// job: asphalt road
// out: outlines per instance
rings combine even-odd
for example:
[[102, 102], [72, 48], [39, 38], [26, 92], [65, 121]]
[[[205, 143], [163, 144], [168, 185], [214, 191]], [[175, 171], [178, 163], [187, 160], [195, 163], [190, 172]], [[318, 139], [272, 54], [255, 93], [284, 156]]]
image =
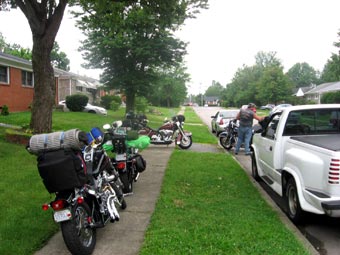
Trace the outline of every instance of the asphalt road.
[[[313, 246], [318, 253], [322, 255], [340, 255], [340, 219], [336, 218], [332, 218], [322, 215], [308, 214], [303, 225], [296, 226], [300, 232]], [[194, 107], [195, 112], [199, 115], [203, 122], [208, 125], [211, 131], [211, 116], [215, 115], [218, 110], [223, 108], [215, 107]], [[284, 205], [284, 201], [264, 183], [260, 182], [259, 184], [265, 192], [280, 209], [283, 213], [285, 210]], [[240, 153], [236, 158], [240, 163], [248, 174], [251, 175], [251, 161], [249, 156], [245, 156]], [[285, 219], [288, 224], [293, 224], [287, 219]], [[286, 218], [284, 214], [281, 215]]]

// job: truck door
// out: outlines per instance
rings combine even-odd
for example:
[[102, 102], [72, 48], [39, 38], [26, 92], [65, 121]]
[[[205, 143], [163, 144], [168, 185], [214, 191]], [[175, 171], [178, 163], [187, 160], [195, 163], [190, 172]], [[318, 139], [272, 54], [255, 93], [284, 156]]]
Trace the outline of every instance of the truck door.
[[274, 161], [274, 157], [276, 138], [277, 128], [280, 117], [280, 114], [275, 114], [271, 119], [268, 125], [265, 130], [262, 134], [262, 139], [259, 139], [260, 143], [258, 147], [259, 157], [259, 164], [261, 164], [261, 168], [266, 176], [270, 178], [273, 182]]

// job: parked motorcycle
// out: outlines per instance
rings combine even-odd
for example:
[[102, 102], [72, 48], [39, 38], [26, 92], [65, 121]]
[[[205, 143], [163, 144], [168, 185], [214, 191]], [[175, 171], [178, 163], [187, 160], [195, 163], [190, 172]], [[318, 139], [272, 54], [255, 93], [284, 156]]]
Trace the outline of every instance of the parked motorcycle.
[[30, 152], [37, 155], [38, 167], [39, 173], [48, 192], [56, 194], [54, 200], [43, 205], [43, 210], [53, 209], [53, 217], [55, 222], [60, 224], [62, 234], [65, 244], [71, 253], [81, 255], [93, 253], [96, 243], [96, 229], [103, 227], [109, 222], [119, 221], [120, 217], [117, 206], [126, 209], [126, 203], [119, 182], [119, 177], [102, 147], [102, 143], [94, 145], [92, 144], [84, 146], [87, 142], [87, 136], [80, 132], [72, 132], [76, 135], [66, 137], [64, 133], [58, 134], [55, 133], [32, 136], [28, 150]]
[[138, 131], [139, 134], [149, 136], [151, 140], [151, 144], [160, 145], [169, 145], [174, 142], [182, 149], [187, 149], [191, 147], [192, 143], [192, 133], [183, 129], [185, 118], [183, 115], [176, 115], [170, 120], [165, 120], [164, 124], [160, 127], [158, 129], [154, 129], [146, 125]]
[[229, 122], [225, 130], [226, 131], [221, 132], [219, 136], [219, 139], [221, 146], [227, 150], [231, 150], [236, 144], [238, 139], [238, 124], [236, 119], [230, 121]]
[[144, 136], [138, 137], [138, 133], [135, 131], [127, 130], [127, 128], [122, 126], [122, 121], [115, 121], [111, 125], [107, 124], [103, 126], [104, 130], [105, 130], [104, 139], [109, 150], [114, 153], [114, 157], [111, 157], [111, 160], [114, 166], [117, 170], [120, 178], [123, 184], [123, 191], [125, 195], [132, 194], [133, 190], [133, 183], [137, 181], [140, 173], [146, 169], [146, 162], [142, 156], [138, 152], [143, 149], [149, 146], [150, 142], [150, 138], [148, 136]]

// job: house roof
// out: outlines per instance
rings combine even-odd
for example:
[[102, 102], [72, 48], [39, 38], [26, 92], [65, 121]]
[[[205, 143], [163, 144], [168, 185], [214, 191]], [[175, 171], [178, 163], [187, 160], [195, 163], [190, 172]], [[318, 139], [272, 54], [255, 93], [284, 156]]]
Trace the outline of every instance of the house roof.
[[218, 101], [219, 99], [219, 97], [215, 96], [205, 96], [205, 100], [208, 101]]
[[[31, 71], [33, 71], [32, 66], [32, 62], [28, 60], [15, 56], [1, 52], [0, 53], [0, 65], [2, 65], [14, 67], [20, 69]], [[86, 84], [86, 86], [84, 87], [96, 88], [101, 85], [99, 81], [96, 79], [90, 77], [84, 76], [79, 75], [74, 73], [63, 70], [62, 69], [54, 68], [54, 75], [61, 78], [63, 77], [68, 79], [72, 79], [79, 80], [81, 84]]]
[[340, 81], [336, 81], [338, 82], [334, 82], [324, 83], [319, 85], [305, 93], [306, 94], [322, 94], [328, 92], [335, 91], [339, 91], [340, 89]]
[[4, 65], [13, 67], [26, 70], [32, 71], [32, 62], [25, 59], [1, 52], [0, 53], [0, 65]]

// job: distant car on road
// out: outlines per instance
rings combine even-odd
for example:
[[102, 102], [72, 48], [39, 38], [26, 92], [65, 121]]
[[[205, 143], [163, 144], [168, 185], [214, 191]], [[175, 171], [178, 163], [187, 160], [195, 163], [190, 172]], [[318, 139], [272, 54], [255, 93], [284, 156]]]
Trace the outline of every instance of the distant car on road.
[[237, 114], [238, 114], [239, 110], [220, 110], [213, 116], [211, 116], [212, 120], [211, 121], [211, 128], [213, 133], [216, 133], [217, 136], [222, 132], [224, 131], [229, 122], [230, 121], [236, 118]]
[[[96, 114], [107, 115], [107, 110], [105, 108], [93, 105], [89, 103], [87, 103], [87, 104], [83, 110], [83, 112], [93, 113]], [[67, 108], [66, 103], [66, 102], [67, 101], [63, 100], [59, 102], [59, 105], [62, 105]]]
[[260, 109], [262, 110], [271, 110], [276, 106], [273, 104], [268, 104], [264, 106], [261, 106]]

